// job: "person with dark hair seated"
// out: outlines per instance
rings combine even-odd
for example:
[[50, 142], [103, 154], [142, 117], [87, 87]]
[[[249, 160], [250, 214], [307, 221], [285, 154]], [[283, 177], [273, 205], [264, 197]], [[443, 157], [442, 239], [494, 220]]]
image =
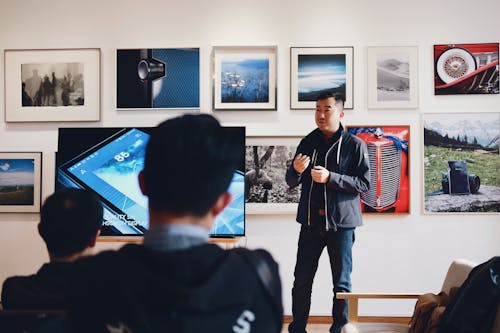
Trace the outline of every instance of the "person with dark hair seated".
[[283, 313], [278, 265], [267, 251], [242, 249], [224, 250], [219, 245], [208, 243], [209, 231], [216, 217], [233, 200], [228, 188], [236, 168], [244, 155], [244, 146], [236, 141], [211, 115], [183, 115], [166, 121], [154, 129], [146, 148], [145, 165], [139, 176], [140, 189], [148, 198], [150, 228], [146, 233], [142, 244], [129, 244], [116, 251], [107, 251], [90, 258], [81, 259], [76, 263], [74, 286], [71, 290], [68, 317], [75, 330], [85, 332], [260, 332], [281, 332]]
[[102, 224], [103, 212], [102, 206], [96, 197], [86, 190], [68, 188], [57, 191], [46, 199], [41, 210], [41, 217], [38, 229], [40, 235], [46, 244], [50, 262], [43, 265], [36, 274], [28, 276], [14, 276], [5, 280], [2, 290], [2, 302], [4, 310], [36, 310], [65, 309], [67, 305], [66, 285], [70, 274], [70, 263], [85, 255], [91, 254], [91, 250], [95, 244]]

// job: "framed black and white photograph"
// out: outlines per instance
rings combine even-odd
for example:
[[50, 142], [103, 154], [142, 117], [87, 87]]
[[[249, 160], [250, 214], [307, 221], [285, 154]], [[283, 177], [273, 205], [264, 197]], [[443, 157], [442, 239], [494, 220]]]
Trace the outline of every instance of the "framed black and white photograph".
[[393, 47], [367, 47], [367, 67], [368, 73], [367, 81], [368, 103], [368, 109], [418, 108], [418, 47], [414, 46], [395, 46]]
[[277, 46], [244, 46], [240, 47], [226, 46], [218, 46], [213, 48], [213, 59], [212, 63], [213, 79], [213, 110], [277, 110], [276, 92], [277, 88], [276, 82], [277, 74], [276, 58], [277, 59]]
[[245, 191], [246, 213], [253, 214], [288, 213], [295, 213], [299, 199], [300, 193], [300, 186], [291, 189], [286, 183], [285, 178], [286, 171], [293, 161], [296, 150], [301, 138], [289, 136], [273, 137], [252, 137], [246, 137], [245, 174]]
[[290, 96], [291, 100], [290, 105], [291, 109], [314, 109], [317, 97], [323, 93], [330, 92], [343, 95], [345, 98], [345, 109], [353, 109], [353, 47], [291, 47], [290, 54], [291, 71]]
[[500, 126], [500, 113], [432, 113], [423, 115], [424, 162], [424, 213], [500, 213], [500, 165], [499, 144]]
[[100, 49], [48, 49], [30, 50], [12, 49], [4, 51], [5, 69], [5, 122], [39, 122], [62, 121], [100, 121]]
[[21, 213], [35, 213], [40, 211], [41, 191], [41, 174], [42, 152], [0, 152], [0, 213], [6, 212]]

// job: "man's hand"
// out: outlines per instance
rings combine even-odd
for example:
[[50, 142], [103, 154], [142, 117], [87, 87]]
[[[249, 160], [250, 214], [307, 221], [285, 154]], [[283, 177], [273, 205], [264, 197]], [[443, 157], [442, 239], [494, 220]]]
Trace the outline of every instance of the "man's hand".
[[300, 174], [305, 170], [306, 170], [309, 165], [310, 161], [310, 157], [306, 155], [303, 155], [299, 153], [294, 160], [293, 165], [294, 168], [296, 172]]
[[330, 173], [327, 169], [323, 167], [318, 165], [311, 169], [311, 176], [313, 180], [314, 181], [318, 183], [327, 183], [330, 177]]

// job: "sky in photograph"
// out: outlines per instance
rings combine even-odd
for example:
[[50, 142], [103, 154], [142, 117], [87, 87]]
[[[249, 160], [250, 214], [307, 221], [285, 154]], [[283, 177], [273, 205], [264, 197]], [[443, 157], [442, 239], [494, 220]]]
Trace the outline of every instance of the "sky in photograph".
[[34, 185], [34, 159], [0, 159], [0, 186], [25, 185]]

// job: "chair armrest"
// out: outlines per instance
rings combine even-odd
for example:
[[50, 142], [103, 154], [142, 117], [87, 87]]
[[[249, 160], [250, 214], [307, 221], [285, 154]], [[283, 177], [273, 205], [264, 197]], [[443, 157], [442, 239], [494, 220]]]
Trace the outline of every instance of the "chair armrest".
[[336, 294], [336, 298], [341, 299], [345, 299], [349, 300], [348, 305], [348, 320], [351, 322], [359, 322], [358, 307], [359, 299], [416, 299], [422, 294], [414, 293], [350, 293], [340, 292]]

